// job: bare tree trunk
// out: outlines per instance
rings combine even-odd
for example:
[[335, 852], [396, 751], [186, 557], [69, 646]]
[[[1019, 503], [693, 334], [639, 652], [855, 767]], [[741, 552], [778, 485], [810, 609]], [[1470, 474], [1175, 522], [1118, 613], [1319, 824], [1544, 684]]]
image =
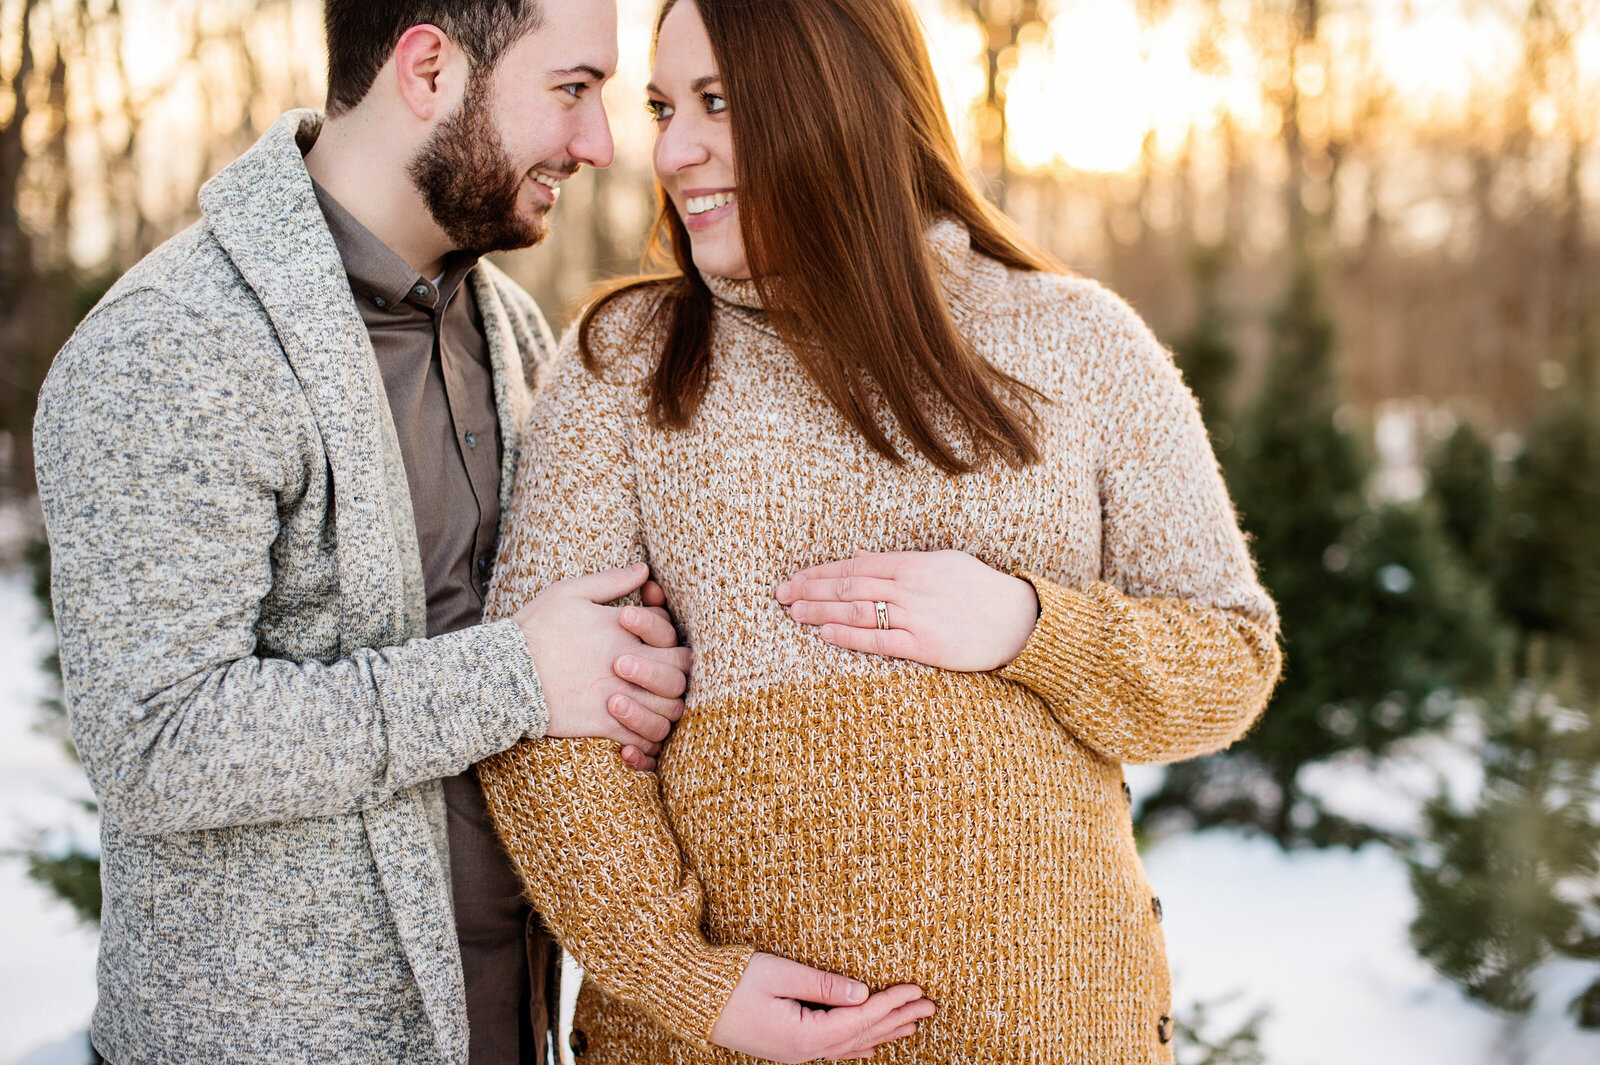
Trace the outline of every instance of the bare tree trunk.
[[22, 224], [18, 199], [27, 157], [22, 131], [29, 115], [28, 90], [35, 72], [32, 37], [33, 16], [39, 0], [24, 0], [20, 18], [20, 60], [9, 86], [14, 103], [13, 112], [0, 131], [0, 432], [9, 436], [11, 441], [5, 469], [0, 469], [0, 495], [28, 492], [32, 482], [31, 440], [21, 414], [26, 404], [29, 316], [33, 303], [25, 291], [32, 277], [33, 243]]
[[[0, 293], [11, 291], [6, 286], [16, 283], [31, 261], [31, 242], [22, 227], [18, 206], [18, 194], [26, 158], [22, 134], [29, 112], [27, 88], [34, 70], [32, 46], [32, 16], [39, 0], [24, 0], [20, 20], [20, 62], [8, 85], [15, 106], [9, 120], [0, 130]], [[9, 299], [0, 302], [0, 313], [9, 313]]]
[[984, 176], [990, 183], [997, 203], [1003, 210], [1006, 206], [1007, 187], [1010, 177], [1008, 150], [1008, 125], [1005, 112], [1006, 98], [1004, 87], [1005, 75], [1015, 64], [1016, 48], [1025, 29], [1043, 23], [1047, 17], [1040, 0], [966, 0], [968, 8], [979, 20], [985, 32], [985, 93], [984, 114], [980, 128], [981, 165]]

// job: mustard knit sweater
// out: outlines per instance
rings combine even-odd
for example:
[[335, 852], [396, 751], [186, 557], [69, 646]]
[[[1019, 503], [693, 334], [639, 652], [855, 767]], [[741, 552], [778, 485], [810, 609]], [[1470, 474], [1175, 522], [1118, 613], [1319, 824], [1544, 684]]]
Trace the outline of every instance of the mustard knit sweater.
[[[689, 431], [652, 427], [641, 383], [652, 367], [651, 290], [623, 296], [597, 320], [593, 338], [608, 368], [597, 378], [567, 349], [537, 399], [487, 616], [501, 618], [556, 579], [647, 559], [696, 655], [686, 711], [652, 776], [628, 771], [606, 741], [527, 741], [478, 768], [494, 819], [535, 905], [586, 972], [572, 1038], [582, 1064], [741, 1061], [705, 1042], [752, 950], [765, 950], [882, 986], [915, 981], [940, 1007], [915, 1036], [879, 1051], [882, 1062], [1152, 1063], [1170, 1061], [1171, 1007], [1159, 907], [1136, 854], [1120, 763], [1172, 761], [1216, 750], [1241, 736], [1264, 706], [1279, 669], [1275, 608], [1258, 583], [1194, 403], [1165, 352], [1130, 308], [1092, 281], [1009, 269], [971, 250], [962, 226], [942, 221], [928, 239], [957, 327], [985, 358], [1045, 393], [1042, 463], [1021, 469], [995, 463], [957, 478], [932, 468], [891, 425], [906, 465], [884, 460], [824, 401], [759, 309], [752, 284], [707, 277], [717, 296], [712, 384]], [[834, 648], [788, 618], [771, 589], [797, 569], [867, 551], [961, 549], [1002, 570], [1030, 574], [1042, 605], [1037, 631], [1017, 660], [994, 674], [960, 674]]]

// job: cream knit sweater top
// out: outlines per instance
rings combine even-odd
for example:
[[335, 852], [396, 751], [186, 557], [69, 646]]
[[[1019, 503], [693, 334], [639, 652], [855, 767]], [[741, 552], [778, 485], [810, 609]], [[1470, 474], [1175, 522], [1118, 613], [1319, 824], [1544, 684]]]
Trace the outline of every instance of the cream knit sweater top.
[[[970, 249], [965, 228], [947, 220], [929, 230], [929, 245], [958, 328], [984, 357], [1052, 398], [1041, 408], [1043, 462], [1021, 469], [994, 462], [961, 477], [934, 469], [885, 418], [904, 465], [880, 457], [825, 401], [761, 311], [752, 284], [707, 277], [716, 295], [712, 384], [689, 430], [661, 430], [650, 423], [643, 383], [653, 367], [655, 289], [619, 298], [594, 323], [601, 374], [584, 369], [571, 336], [536, 401], [487, 615], [498, 619], [557, 579], [648, 560], [695, 655], [687, 708], [653, 775], [630, 772], [608, 742], [528, 740], [478, 767], [490, 808], [533, 904], [587, 973], [572, 1036], [582, 1063], [739, 1061], [705, 1043], [752, 950], [766, 950], [883, 986], [916, 981], [940, 1007], [914, 1037], [883, 1048], [878, 1060], [897, 1062], [1168, 1062], [1172, 1012], [1159, 909], [1135, 850], [1120, 764], [1179, 760], [1226, 747], [1262, 711], [1280, 667], [1274, 606], [1258, 583], [1194, 402], [1164, 350], [1129, 306], [1089, 280], [1007, 268]], [[835, 648], [787, 617], [772, 588], [796, 570], [855, 552], [958, 549], [1034, 582], [1042, 607], [1037, 631], [1016, 661], [994, 674], [961, 674]]]

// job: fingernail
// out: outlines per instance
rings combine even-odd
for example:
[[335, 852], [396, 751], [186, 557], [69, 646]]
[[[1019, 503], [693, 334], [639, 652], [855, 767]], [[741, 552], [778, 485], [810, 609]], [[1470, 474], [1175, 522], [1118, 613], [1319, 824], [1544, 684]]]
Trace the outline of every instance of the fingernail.
[[868, 995], [868, 990], [866, 986], [858, 982], [852, 981], [847, 988], [846, 997], [849, 1002], [857, 1003], [865, 1001]]
[[825, 642], [833, 643], [835, 639], [836, 633], [834, 626], [830, 625], [826, 625], [821, 628], [821, 635]]
[[775, 591], [776, 597], [780, 600], [785, 600], [789, 594], [790, 590], [790, 586], [789, 582], [785, 582], [778, 585]]
[[637, 661], [631, 656], [624, 656], [617, 661], [617, 669], [620, 674], [625, 677], [632, 677], [637, 670]]

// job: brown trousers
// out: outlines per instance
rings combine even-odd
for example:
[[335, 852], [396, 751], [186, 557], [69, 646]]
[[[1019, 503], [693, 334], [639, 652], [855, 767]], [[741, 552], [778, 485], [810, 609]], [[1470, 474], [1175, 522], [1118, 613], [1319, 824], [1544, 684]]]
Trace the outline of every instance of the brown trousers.
[[443, 781], [447, 808], [453, 896], [464, 971], [470, 1037], [469, 1065], [540, 1065], [561, 1060], [554, 1052], [554, 1027], [559, 1018], [559, 956], [539, 916], [523, 901], [521, 880], [511, 866], [494, 831], [475, 772], [471, 770]]

